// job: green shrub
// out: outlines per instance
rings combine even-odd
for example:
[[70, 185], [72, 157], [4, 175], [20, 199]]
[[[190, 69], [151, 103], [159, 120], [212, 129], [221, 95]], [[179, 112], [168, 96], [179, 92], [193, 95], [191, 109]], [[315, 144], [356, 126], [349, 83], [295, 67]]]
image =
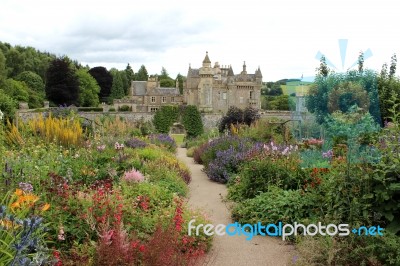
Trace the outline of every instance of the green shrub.
[[186, 130], [187, 134], [188, 137], [191, 138], [196, 137], [200, 135], [204, 132], [203, 125], [200, 113], [197, 108], [198, 107], [191, 105], [189, 105], [184, 107], [182, 115], [182, 122]]
[[400, 265], [400, 237], [385, 231], [384, 236], [364, 237], [351, 234], [345, 237], [331, 237], [327, 236], [297, 237], [296, 249], [298, 252], [298, 256], [296, 256], [296, 265]]
[[179, 110], [177, 106], [162, 106], [161, 108], [157, 110], [154, 116], [153, 121], [155, 128], [159, 133], [163, 133], [167, 134], [169, 131], [172, 124], [178, 120], [179, 112]]
[[241, 167], [237, 176], [230, 182], [229, 189], [229, 198], [239, 201], [255, 197], [260, 193], [268, 191], [270, 186], [277, 186], [284, 189], [297, 189], [299, 185], [304, 177], [304, 173], [296, 164], [296, 163], [289, 159], [280, 159], [278, 160], [266, 157], [268, 158], [254, 159], [244, 163]]
[[242, 224], [248, 223], [253, 224], [260, 222], [265, 225], [271, 223], [277, 224], [280, 220], [283, 223], [291, 223], [303, 221], [311, 216], [313, 207], [315, 205], [315, 201], [311, 193], [305, 193], [301, 190], [284, 190], [280, 188], [272, 186], [269, 191], [260, 194], [254, 198], [245, 200], [235, 206], [232, 212], [232, 219]]
[[127, 105], [123, 105], [119, 107], [118, 106], [118, 111], [123, 112], [132, 111], [132, 107], [131, 107]]
[[109, 108], [109, 112], [115, 112], [117, 110], [113, 107], [111, 108]]
[[78, 111], [83, 112], [103, 112], [103, 108], [101, 107], [80, 107], [79, 106]]

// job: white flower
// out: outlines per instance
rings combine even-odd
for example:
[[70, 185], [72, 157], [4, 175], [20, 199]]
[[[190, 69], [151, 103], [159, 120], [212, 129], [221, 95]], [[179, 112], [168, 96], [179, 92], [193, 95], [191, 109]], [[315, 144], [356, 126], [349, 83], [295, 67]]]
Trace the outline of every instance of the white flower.
[[0, 109], [0, 121], [3, 119], [4, 115], [2, 111]]

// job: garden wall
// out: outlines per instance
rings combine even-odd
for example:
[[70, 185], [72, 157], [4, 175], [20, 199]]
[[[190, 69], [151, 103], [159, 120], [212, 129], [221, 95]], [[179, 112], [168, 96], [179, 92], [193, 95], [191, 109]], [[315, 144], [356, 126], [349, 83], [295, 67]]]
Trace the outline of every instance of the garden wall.
[[[133, 122], [142, 120], [147, 121], [151, 121], [155, 113], [141, 112], [112, 112], [108, 113], [98, 112], [79, 112], [79, 115], [90, 120], [94, 120], [96, 118], [101, 117], [105, 115], [122, 117], [128, 121], [132, 121]], [[209, 129], [217, 127], [218, 123], [222, 117], [222, 114], [205, 114], [201, 114], [203, 123], [205, 129]], [[284, 119], [294, 119], [294, 118], [290, 111], [264, 111], [260, 113], [262, 118], [270, 118], [274, 117]], [[39, 112], [33, 112], [33, 110], [18, 110], [18, 114], [17, 117], [23, 121], [26, 121], [41, 113]]]

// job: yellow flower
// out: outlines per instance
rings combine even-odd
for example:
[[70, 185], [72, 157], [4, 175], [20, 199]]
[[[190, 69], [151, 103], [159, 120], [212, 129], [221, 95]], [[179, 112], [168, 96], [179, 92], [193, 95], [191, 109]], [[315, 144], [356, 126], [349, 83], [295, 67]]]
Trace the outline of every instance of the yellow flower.
[[35, 195], [31, 194], [27, 194], [29, 195], [25, 195], [24, 199], [22, 200], [26, 202], [30, 202], [34, 203], [39, 200], [39, 197]]
[[12, 202], [11, 207], [12, 209], [16, 208], [20, 208], [21, 207], [19, 201], [17, 201], [13, 203]]
[[15, 193], [14, 194], [18, 196], [24, 195], [23, 194], [23, 190], [19, 189], [16, 189]]
[[41, 211], [46, 211], [50, 208], [50, 204], [46, 203], [41, 209]]
[[0, 220], [0, 226], [5, 227], [3, 228], [9, 229], [14, 227], [18, 227], [19, 226], [15, 224], [14, 225], [12, 221], [8, 220]]

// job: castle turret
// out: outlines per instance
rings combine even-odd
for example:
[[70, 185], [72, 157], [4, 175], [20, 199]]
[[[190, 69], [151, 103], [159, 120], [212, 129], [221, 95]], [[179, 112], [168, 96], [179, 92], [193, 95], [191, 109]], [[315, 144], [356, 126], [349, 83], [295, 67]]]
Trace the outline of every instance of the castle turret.
[[207, 50], [206, 55], [203, 61], [203, 67], [206, 67], [211, 68], [211, 62], [208, 56], [208, 52]]
[[244, 75], [247, 74], [246, 68], [246, 64], [244, 60], [243, 69], [244, 70], [240, 73]]

